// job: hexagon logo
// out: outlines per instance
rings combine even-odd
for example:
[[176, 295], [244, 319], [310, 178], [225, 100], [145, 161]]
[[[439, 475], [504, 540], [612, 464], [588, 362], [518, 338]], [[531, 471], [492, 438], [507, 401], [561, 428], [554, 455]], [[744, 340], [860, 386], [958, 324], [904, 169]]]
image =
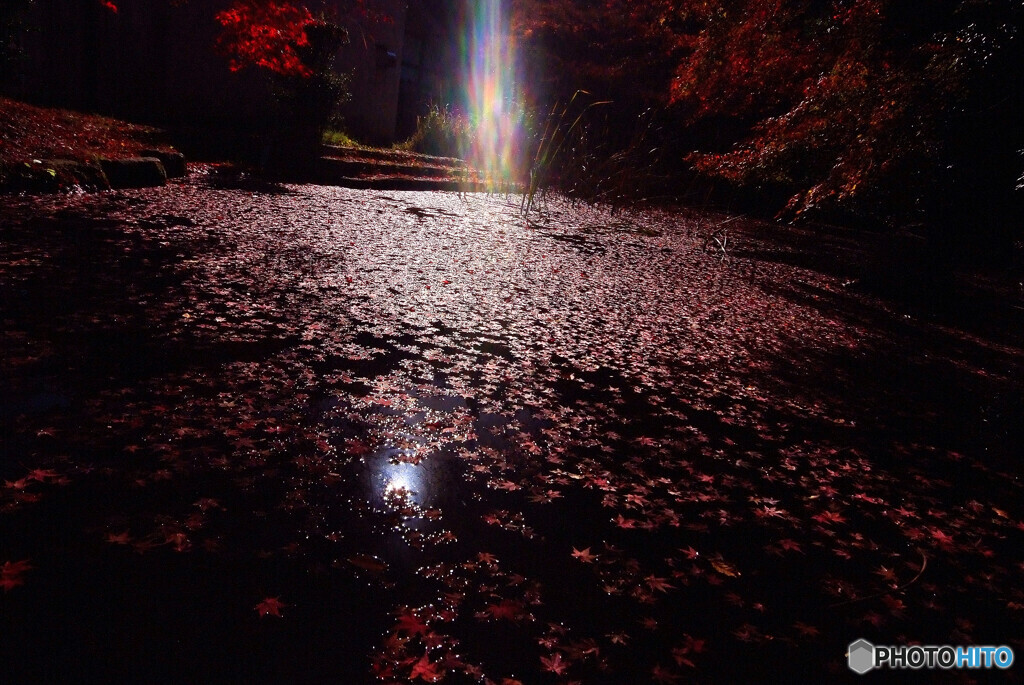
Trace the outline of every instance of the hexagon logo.
[[874, 645], [864, 639], [860, 639], [848, 645], [848, 665], [851, 670], [858, 674], [864, 674], [871, 670], [874, 666]]

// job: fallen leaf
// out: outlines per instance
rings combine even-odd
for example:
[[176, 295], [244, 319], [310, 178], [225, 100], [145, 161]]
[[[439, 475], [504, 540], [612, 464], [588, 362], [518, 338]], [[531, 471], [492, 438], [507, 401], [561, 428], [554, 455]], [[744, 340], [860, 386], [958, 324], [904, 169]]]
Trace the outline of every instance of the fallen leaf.
[[540, 659], [545, 671], [552, 672], [557, 675], [561, 675], [568, 668], [568, 664], [563, 659], [561, 653], [556, 652], [550, 657], [541, 656]]
[[281, 602], [279, 597], [268, 597], [256, 605], [255, 609], [261, 617], [268, 616], [276, 616], [281, 617], [280, 609], [289, 605], [285, 603]]

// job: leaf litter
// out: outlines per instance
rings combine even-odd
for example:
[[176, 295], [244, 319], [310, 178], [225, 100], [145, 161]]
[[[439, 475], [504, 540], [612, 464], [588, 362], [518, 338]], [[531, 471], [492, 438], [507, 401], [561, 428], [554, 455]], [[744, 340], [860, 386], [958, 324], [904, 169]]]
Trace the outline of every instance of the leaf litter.
[[[5, 669], [37, 678], [72, 662], [99, 676], [129, 678], [158, 661], [169, 681], [191, 672], [210, 682], [235, 678], [362, 682], [713, 682], [755, 678], [765, 663], [789, 678], [845, 672], [845, 645], [862, 636], [876, 642], [1022, 644], [1020, 464], [1021, 350], [842, 289], [840, 277], [764, 257], [773, 246], [752, 224], [740, 236], [760, 254], [722, 262], [704, 257], [697, 223], [682, 213], [647, 211], [613, 219], [608, 211], [551, 200], [527, 222], [513, 197], [225, 184], [212, 166], [165, 189], [13, 200], [1, 210], [5, 399], [0, 498], [2, 603]], [[53, 626], [43, 609], [55, 606], [68, 642], [54, 655], [32, 637]], [[115, 626], [136, 626], [133, 648]], [[68, 559], [83, 569], [81, 579], [68, 581]]]

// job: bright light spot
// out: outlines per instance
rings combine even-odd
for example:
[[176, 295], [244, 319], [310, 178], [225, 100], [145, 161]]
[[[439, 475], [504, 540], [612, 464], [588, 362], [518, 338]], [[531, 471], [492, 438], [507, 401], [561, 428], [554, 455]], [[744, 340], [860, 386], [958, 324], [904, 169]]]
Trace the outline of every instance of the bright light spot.
[[466, 86], [466, 101], [470, 108], [470, 116], [476, 127], [475, 138], [469, 161], [486, 174], [491, 181], [499, 184], [518, 180], [516, 170], [522, 146], [522, 99], [516, 91], [516, 71], [514, 50], [509, 31], [510, 2], [502, 0], [490, 0], [483, 2], [467, 3], [463, 49], [464, 79]]
[[381, 476], [384, 486], [384, 494], [404, 493], [412, 499], [420, 497], [422, 484], [422, 474], [420, 469], [415, 465], [404, 463], [392, 464], [385, 461], [381, 469]]

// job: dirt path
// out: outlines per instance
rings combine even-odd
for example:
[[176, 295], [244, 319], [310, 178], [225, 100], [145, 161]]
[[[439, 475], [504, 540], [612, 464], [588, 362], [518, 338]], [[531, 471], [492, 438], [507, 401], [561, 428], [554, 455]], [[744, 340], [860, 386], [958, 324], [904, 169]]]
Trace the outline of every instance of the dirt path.
[[849, 642], [1024, 645], [1024, 511], [1021, 504], [1022, 351], [1011, 326], [962, 327], [848, 291], [842, 277], [800, 266], [814, 256], [736, 222], [737, 249], [726, 264], [703, 252], [701, 217], [665, 213], [619, 214], [552, 201], [524, 220], [516, 198], [272, 185], [220, 178], [210, 169], [182, 183], [151, 190], [7, 201], [0, 210], [0, 316], [3, 332], [0, 468], [0, 681], [7, 682], [584, 682], [752, 682], [770, 673], [811, 682], [851, 677], [844, 654]]

